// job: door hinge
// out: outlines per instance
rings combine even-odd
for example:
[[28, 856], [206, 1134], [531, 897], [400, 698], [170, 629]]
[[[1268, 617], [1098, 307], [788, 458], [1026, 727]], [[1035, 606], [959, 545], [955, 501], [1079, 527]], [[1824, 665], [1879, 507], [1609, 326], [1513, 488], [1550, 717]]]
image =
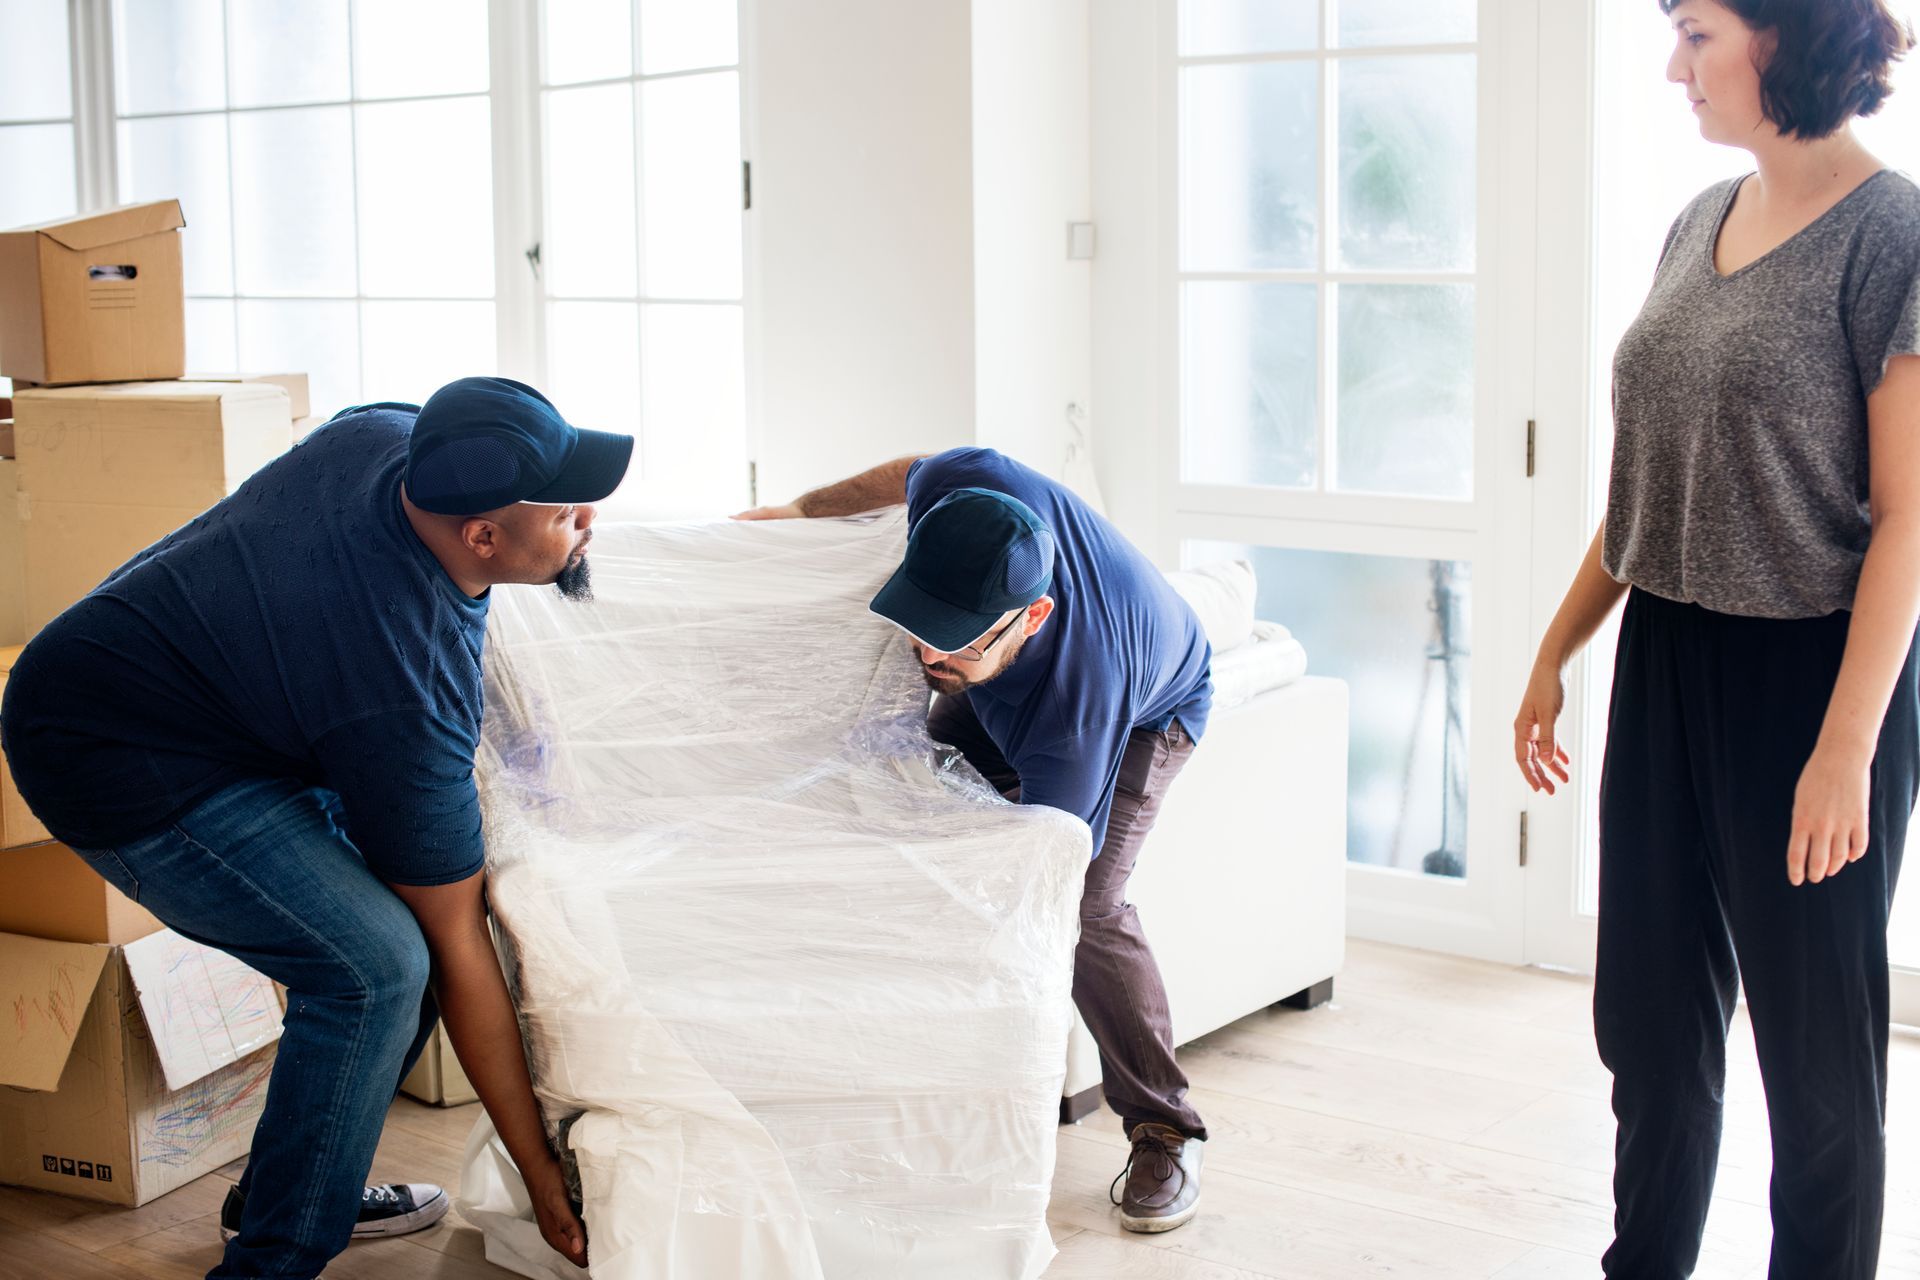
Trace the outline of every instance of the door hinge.
[[750, 210], [752, 206], [752, 191], [751, 162], [742, 160], [743, 174], [743, 210]]
[[1529, 815], [1525, 811], [1520, 815], [1519, 826], [1518, 857], [1518, 865], [1524, 869], [1528, 864], [1529, 822]]
[[748, 463], [749, 481], [749, 508], [759, 507], [757, 472], [757, 461], [751, 459]]
[[1527, 422], [1526, 439], [1526, 476], [1530, 478], [1534, 477], [1536, 469], [1536, 421], [1530, 418]]
[[524, 252], [524, 256], [534, 276], [539, 279], [541, 269], [541, 244], [537, 242]]

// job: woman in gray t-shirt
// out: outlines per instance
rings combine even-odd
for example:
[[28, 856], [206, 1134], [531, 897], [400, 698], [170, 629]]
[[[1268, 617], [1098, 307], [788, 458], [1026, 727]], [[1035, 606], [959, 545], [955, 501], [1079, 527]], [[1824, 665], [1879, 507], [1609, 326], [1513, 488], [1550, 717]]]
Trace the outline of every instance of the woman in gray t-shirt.
[[1889, 907], [1920, 776], [1920, 678], [1913, 647], [1920, 602], [1920, 186], [1870, 156], [1849, 128], [1889, 93], [1889, 66], [1913, 41], [1881, 0], [1661, 0], [1678, 33], [1668, 77], [1684, 89], [1705, 138], [1751, 151], [1758, 172], [1707, 189], [1673, 223], [1648, 300], [1617, 350], [1612, 387], [1616, 433], [1607, 516], [1544, 639], [1515, 727], [1515, 758], [1532, 788], [1551, 794], [1571, 763], [1555, 735], [1566, 666], [1626, 593], [1601, 784], [1600, 903], [1594, 1022], [1602, 1059], [1615, 1076], [1617, 1237], [1603, 1260], [1608, 1276], [1686, 1277], [1695, 1264], [1717, 1164], [1727, 1029], [1743, 979], [1768, 1101], [1774, 1156], [1772, 1277], [1872, 1277], [1876, 1271], [1884, 1182]]

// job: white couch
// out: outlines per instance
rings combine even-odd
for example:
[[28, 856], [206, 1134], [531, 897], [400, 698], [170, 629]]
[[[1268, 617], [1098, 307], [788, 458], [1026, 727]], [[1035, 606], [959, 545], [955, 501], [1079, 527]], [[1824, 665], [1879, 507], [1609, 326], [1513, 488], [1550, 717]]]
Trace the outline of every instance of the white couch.
[[[1344, 681], [1307, 675], [1238, 705], [1217, 709], [1197, 750], [1171, 786], [1128, 888], [1167, 985], [1176, 1044], [1184, 1044], [1248, 1014], [1282, 1001], [1306, 1007], [1330, 999], [1333, 979], [1344, 963], [1348, 698]], [[1099, 1107], [1100, 1064], [1091, 1036], [1076, 1017], [1061, 1108], [1063, 1122], [1077, 1121]]]

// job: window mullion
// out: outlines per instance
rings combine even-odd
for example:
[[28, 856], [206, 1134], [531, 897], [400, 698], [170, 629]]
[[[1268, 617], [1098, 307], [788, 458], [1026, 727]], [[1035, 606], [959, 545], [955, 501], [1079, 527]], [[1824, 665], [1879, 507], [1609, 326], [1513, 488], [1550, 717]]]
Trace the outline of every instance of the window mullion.
[[118, 203], [117, 142], [111, 0], [71, 0], [69, 11], [72, 103], [78, 206], [83, 211], [110, 207]]
[[537, 386], [547, 386], [545, 290], [538, 265], [528, 255], [542, 244], [544, 175], [541, 124], [541, 36], [538, 0], [490, 0], [490, 92], [492, 137], [496, 336], [499, 372]]

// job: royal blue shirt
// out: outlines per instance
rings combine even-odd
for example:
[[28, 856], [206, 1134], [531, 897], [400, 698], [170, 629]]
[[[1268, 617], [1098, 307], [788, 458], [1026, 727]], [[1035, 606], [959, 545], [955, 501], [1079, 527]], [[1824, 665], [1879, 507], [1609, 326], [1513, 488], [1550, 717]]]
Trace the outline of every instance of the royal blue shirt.
[[1197, 616], [1146, 557], [1068, 488], [991, 449], [967, 448], [920, 459], [907, 472], [909, 523], [914, 524], [943, 497], [960, 488], [975, 487], [1009, 494], [1029, 506], [1053, 531], [1056, 543], [1052, 615], [1002, 675], [967, 692], [974, 713], [1020, 779], [1021, 802], [1059, 808], [1083, 818], [1091, 829], [1096, 857], [1101, 848], [1127, 739], [1136, 726], [1165, 730], [1176, 718], [1196, 743], [1204, 732], [1211, 704], [1210, 649]]
[[462, 880], [482, 867], [483, 851], [473, 768], [482, 708], [481, 661], [488, 601], [462, 593], [414, 532], [401, 504], [401, 485], [415, 406], [375, 405], [345, 412], [246, 481], [234, 494], [136, 557], [44, 628], [25, 649], [6, 684], [0, 736], [22, 797], [59, 840], [85, 848], [110, 848], [153, 832], [226, 785], [248, 778], [286, 777], [339, 792], [349, 835], [375, 873], [391, 883], [426, 885]]

